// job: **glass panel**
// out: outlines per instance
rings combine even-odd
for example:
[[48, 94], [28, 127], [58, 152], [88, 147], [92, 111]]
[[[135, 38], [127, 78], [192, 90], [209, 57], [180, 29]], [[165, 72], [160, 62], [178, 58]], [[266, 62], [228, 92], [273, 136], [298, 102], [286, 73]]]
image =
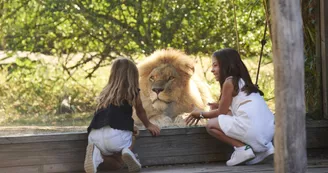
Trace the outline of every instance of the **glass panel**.
[[[265, 12], [262, 1], [239, 1], [236, 5], [231, 1], [203, 0], [165, 1], [119, 1], [115, 0], [109, 1], [59, 1], [13, 0], [0, 2], [0, 71], [0, 136], [78, 132], [85, 132], [92, 118], [97, 105], [96, 98], [107, 83], [112, 61], [119, 57], [126, 57], [131, 59], [137, 64], [145, 60], [155, 51], [163, 48], [172, 47], [186, 53], [193, 62], [195, 69], [195, 74], [199, 75], [200, 80], [193, 87], [193, 91], [188, 92], [186, 86], [174, 86], [173, 90], [181, 89], [172, 96], [176, 100], [186, 94], [198, 94], [196, 87], [212, 94], [212, 98], [202, 100], [204, 104], [208, 102], [217, 101], [220, 94], [220, 87], [211, 72], [211, 54], [216, 50], [228, 47], [236, 48], [240, 53], [254, 81], [256, 76], [261, 46], [260, 42], [263, 37], [265, 21]], [[264, 91], [266, 100], [272, 110], [274, 109], [274, 89], [271, 44], [269, 41], [264, 47], [258, 86]], [[180, 101], [169, 102], [167, 107], [181, 105]], [[167, 80], [175, 72], [169, 71], [168, 75], [163, 72], [158, 74], [167, 75]], [[165, 116], [179, 116], [170, 114], [173, 110], [166, 110]], [[168, 127], [184, 127], [184, 125], [174, 124]], [[144, 102], [144, 106], [150, 109], [151, 103]], [[190, 107], [181, 109], [190, 112]], [[167, 103], [158, 103], [158, 107]], [[269, 30], [266, 35], [267, 41], [269, 36]], [[183, 80], [175, 76], [175, 80]], [[189, 113], [183, 113], [184, 118]], [[205, 83], [205, 87], [200, 86]]]

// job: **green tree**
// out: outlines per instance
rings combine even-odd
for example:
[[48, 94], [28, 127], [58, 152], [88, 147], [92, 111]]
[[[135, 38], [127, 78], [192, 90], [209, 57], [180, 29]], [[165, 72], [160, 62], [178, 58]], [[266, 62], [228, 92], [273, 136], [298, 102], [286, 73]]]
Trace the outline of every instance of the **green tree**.
[[[34, 0], [14, 0], [1, 2], [4, 13], [0, 22], [3, 29], [3, 35], [0, 35], [3, 41], [2, 48], [9, 50], [22, 50], [57, 55], [77, 53], [84, 53], [84, 58], [72, 65], [68, 65], [69, 59], [62, 60], [63, 66], [69, 71], [94, 61], [94, 65], [89, 72], [89, 77], [101, 66], [107, 64], [110, 60], [120, 56], [132, 57], [138, 54], [148, 55], [157, 49], [172, 47], [184, 50], [189, 54], [207, 54], [224, 47], [235, 47], [239, 44], [241, 53], [246, 57], [258, 56], [260, 49], [260, 41], [263, 31], [265, 20], [263, 7], [261, 2], [257, 0], [251, 1], [239, 1], [234, 5], [233, 1], [201, 0], [192, 1], [184, 0], [163, 1], [159, 0], [152, 1], [138, 0], [85, 1], [71, 0], [56, 1], [48, 0], [42, 1]], [[235, 18], [237, 23], [239, 36], [239, 43], [237, 43], [234, 20]], [[269, 47], [264, 51], [268, 58]], [[236, 8], [236, 15], [234, 15], [232, 8]]]

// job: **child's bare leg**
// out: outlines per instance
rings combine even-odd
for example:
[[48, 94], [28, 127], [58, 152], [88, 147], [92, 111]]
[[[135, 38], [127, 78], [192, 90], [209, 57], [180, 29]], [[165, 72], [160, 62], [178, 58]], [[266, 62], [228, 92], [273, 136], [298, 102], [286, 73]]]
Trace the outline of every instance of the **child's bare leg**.
[[141, 165], [139, 161], [136, 157], [136, 156], [132, 151], [133, 148], [135, 144], [136, 139], [136, 135], [138, 135], [139, 131], [138, 133], [138, 129], [136, 133], [136, 128], [134, 128], [134, 132], [132, 136], [132, 143], [130, 147], [128, 148], [124, 148], [122, 151], [122, 158], [123, 162], [127, 165], [129, 172], [136, 172], [140, 171], [141, 167]]
[[245, 144], [244, 143], [240, 141], [229, 137], [224, 134], [220, 127], [218, 122], [218, 118], [214, 118], [209, 120], [206, 126], [207, 132], [212, 136], [226, 143], [231, 145], [232, 146], [238, 147], [245, 146]]
[[136, 137], [139, 136], [139, 132], [140, 134], [138, 127], [136, 126], [134, 126], [132, 137], [132, 143], [130, 147], [128, 148], [131, 150], [132, 150], [134, 146], [136, 141]]
[[135, 136], [132, 136], [132, 143], [130, 147], [128, 148], [132, 151], [133, 148], [135, 144], [136, 138]]

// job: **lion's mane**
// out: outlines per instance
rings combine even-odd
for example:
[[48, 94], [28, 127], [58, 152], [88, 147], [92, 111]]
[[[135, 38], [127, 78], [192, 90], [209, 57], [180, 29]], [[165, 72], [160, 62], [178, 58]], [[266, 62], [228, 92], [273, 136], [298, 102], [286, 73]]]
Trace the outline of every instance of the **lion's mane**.
[[[194, 107], [192, 105], [204, 110], [208, 102], [213, 100], [212, 99], [209, 88], [205, 81], [199, 80], [201, 79], [195, 71], [194, 61], [187, 55], [181, 51], [174, 49], [164, 49], [155, 51], [155, 52], [138, 64], [140, 88], [141, 99], [149, 120], [161, 127], [170, 126], [183, 126], [184, 124], [183, 117], [192, 111]], [[134, 116], [134, 118], [137, 125], [141, 124], [140, 120]]]

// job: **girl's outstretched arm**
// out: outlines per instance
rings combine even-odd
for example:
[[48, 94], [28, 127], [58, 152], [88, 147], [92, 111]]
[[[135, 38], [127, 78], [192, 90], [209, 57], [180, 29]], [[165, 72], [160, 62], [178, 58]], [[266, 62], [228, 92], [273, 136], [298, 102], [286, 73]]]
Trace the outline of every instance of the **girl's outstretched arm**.
[[195, 122], [199, 122], [194, 119], [200, 119], [200, 114], [202, 113], [202, 116], [205, 118], [213, 118], [217, 117], [221, 114], [231, 114], [229, 108], [232, 102], [234, 87], [231, 79], [229, 79], [224, 82], [221, 92], [222, 90], [222, 93], [220, 101], [218, 108], [207, 112], [202, 112], [198, 110], [197, 109], [195, 110], [187, 117], [186, 122], [187, 125], [191, 125]]
[[153, 136], [158, 136], [160, 134], [160, 130], [159, 127], [151, 123], [148, 118], [146, 114], [146, 112], [144, 108], [143, 107], [142, 102], [140, 98], [140, 96], [138, 96], [136, 103], [135, 110], [136, 108], [136, 113], [138, 117], [142, 122], [144, 125], [150, 132]]
[[214, 103], [210, 103], [206, 104], [210, 107], [210, 110], [214, 110], [219, 108], [219, 103], [213, 102]]

